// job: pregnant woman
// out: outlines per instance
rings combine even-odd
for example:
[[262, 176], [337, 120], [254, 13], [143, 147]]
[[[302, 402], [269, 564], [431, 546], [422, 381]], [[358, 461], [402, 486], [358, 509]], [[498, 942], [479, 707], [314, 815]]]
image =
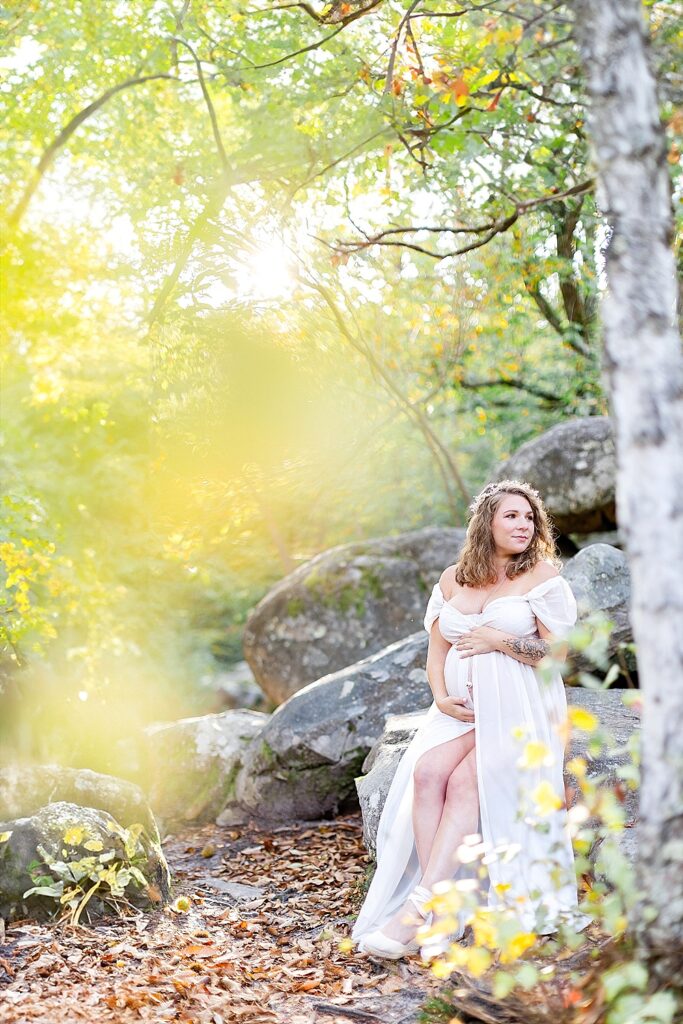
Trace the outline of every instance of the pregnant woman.
[[[424, 624], [430, 636], [426, 671], [435, 700], [400, 761], [386, 799], [377, 833], [377, 868], [352, 934], [360, 949], [389, 959], [418, 951], [415, 935], [427, 916], [423, 908], [437, 882], [462, 876], [462, 865], [456, 854], [465, 837], [479, 832], [487, 853], [489, 907], [513, 906], [525, 930], [552, 933], [563, 916], [579, 925], [576, 884], [566, 810], [553, 795], [562, 793], [566, 699], [560, 672], [548, 683], [534, 670], [554, 642], [567, 636], [576, 620], [576, 603], [568, 584], [560, 577], [550, 525], [539, 494], [525, 483], [508, 480], [487, 486], [473, 502], [465, 543], [458, 562], [444, 570], [429, 599]], [[537, 817], [534, 813], [534, 792], [551, 796]], [[535, 757], [524, 756], [525, 745], [534, 742]]]

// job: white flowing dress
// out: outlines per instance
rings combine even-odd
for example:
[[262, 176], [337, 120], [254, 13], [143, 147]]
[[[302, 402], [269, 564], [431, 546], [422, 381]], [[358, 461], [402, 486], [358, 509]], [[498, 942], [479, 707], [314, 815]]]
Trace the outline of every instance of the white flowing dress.
[[[377, 828], [377, 869], [351, 934], [355, 941], [383, 925], [395, 914], [421, 877], [412, 824], [414, 767], [423, 753], [474, 729], [480, 812], [480, 831], [486, 854], [489, 881], [487, 902], [490, 907], [513, 906], [525, 928], [542, 933], [554, 932], [561, 917], [581, 928], [589, 920], [576, 913], [577, 893], [572, 847], [565, 808], [544, 811], [539, 818], [532, 794], [541, 783], [549, 783], [555, 793], [563, 797], [564, 724], [567, 709], [564, 685], [559, 672], [547, 683], [534, 668], [498, 651], [464, 658], [452, 645], [445, 659], [444, 674], [447, 694], [467, 700], [474, 710], [474, 723], [464, 723], [441, 712], [434, 701], [398, 764]], [[463, 634], [483, 624], [520, 637], [538, 637], [537, 618], [557, 639], [566, 637], [575, 623], [578, 609], [570, 587], [561, 576], [555, 576], [522, 595], [509, 595], [492, 600], [480, 613], [463, 613], [446, 601], [438, 583], [434, 586], [423, 623], [428, 633], [438, 617], [441, 635], [452, 644]], [[531, 758], [531, 768], [519, 763], [528, 741], [545, 744], [550, 753], [543, 758]], [[454, 879], [468, 872], [454, 860]], [[507, 856], [495, 854], [502, 844], [509, 844]]]

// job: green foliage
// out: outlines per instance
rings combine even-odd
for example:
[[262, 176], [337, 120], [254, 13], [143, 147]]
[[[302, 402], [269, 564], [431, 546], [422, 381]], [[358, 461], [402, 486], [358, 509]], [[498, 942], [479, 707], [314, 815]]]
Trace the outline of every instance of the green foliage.
[[[237, 661], [247, 612], [280, 576], [329, 546], [432, 524], [462, 524], [468, 501], [500, 458], [564, 417], [605, 412], [595, 318], [603, 228], [591, 195], [578, 67], [564, 9], [523, 3], [446, 19], [384, 1], [364, 13], [359, 4], [248, 10], [233, 0], [200, 0], [180, 7], [168, 0], [66, 5], [47, 0], [5, 11], [2, 178], [8, 200], [3, 252], [2, 471], [0, 638], [4, 692], [0, 728], [4, 748], [112, 770], [114, 742], [147, 722], [205, 710], [220, 661]], [[650, 27], [668, 69], [675, 35], [662, 4], [652, 5]], [[674, 137], [678, 124], [671, 104], [664, 111]]]
[[[145, 826], [135, 824], [126, 829], [112, 823], [109, 830], [118, 841], [114, 847], [107, 849], [97, 837], [90, 836], [86, 826], [69, 827], [63, 838], [62, 859], [51, 856], [42, 846], [37, 847], [43, 864], [36, 862], [31, 872], [34, 885], [24, 893], [24, 898], [35, 896], [47, 897], [55, 901], [55, 912], [75, 927], [84, 915], [88, 917], [88, 905], [95, 895], [102, 905], [119, 912], [142, 892], [151, 898], [153, 890], [143, 872], [148, 860], [143, 839]], [[77, 850], [81, 856], [68, 857], [73, 850]]]

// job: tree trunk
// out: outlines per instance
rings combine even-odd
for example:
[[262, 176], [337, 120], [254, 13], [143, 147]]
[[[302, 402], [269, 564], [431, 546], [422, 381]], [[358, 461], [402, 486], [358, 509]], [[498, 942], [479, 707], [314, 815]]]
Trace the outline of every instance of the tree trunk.
[[673, 225], [665, 136], [659, 117], [654, 76], [647, 62], [648, 45], [640, 0], [576, 0], [576, 27], [591, 103], [590, 125], [598, 172], [598, 202], [612, 229], [606, 264], [608, 292], [602, 306], [606, 359], [617, 444], [617, 516], [624, 535], [632, 576], [632, 623], [638, 650], [639, 676], [644, 694], [642, 782], [639, 834], [639, 865], [642, 902], [638, 926], [641, 946], [659, 973], [680, 986], [683, 982], [683, 356], [676, 323], [677, 288], [671, 244]]

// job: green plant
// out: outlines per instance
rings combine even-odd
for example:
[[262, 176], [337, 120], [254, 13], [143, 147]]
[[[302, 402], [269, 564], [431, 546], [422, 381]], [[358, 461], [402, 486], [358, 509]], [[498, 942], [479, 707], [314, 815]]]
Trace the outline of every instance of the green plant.
[[[136, 823], [125, 829], [110, 821], [108, 828], [114, 839], [112, 848], [105, 849], [103, 841], [91, 835], [85, 826], [70, 827], [65, 833], [61, 859], [53, 856], [42, 845], [37, 848], [43, 863], [35, 862], [30, 873], [35, 884], [23, 894], [25, 898], [34, 895], [52, 898], [70, 924], [77, 925], [93, 897], [97, 896], [101, 902], [118, 912], [137, 895], [135, 890], [144, 891], [148, 898], [153, 898], [154, 891], [143, 871], [148, 859], [143, 840], [144, 826]], [[69, 860], [67, 847], [75, 847], [86, 852]]]

